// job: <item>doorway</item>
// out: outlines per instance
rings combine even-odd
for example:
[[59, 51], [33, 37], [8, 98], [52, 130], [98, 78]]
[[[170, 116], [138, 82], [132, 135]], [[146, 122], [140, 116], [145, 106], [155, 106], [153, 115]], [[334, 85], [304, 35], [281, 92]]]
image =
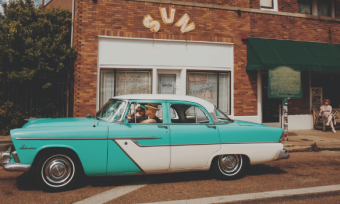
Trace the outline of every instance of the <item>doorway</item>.
[[282, 127], [282, 101], [283, 100], [279, 99], [268, 98], [268, 73], [262, 73], [262, 124], [273, 127]]
[[159, 74], [158, 77], [158, 94], [176, 94], [176, 74]]

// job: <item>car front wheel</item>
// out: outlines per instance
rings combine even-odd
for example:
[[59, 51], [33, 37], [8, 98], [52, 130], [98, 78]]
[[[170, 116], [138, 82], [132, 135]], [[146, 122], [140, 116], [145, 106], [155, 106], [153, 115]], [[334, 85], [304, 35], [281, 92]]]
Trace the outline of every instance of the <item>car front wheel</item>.
[[213, 162], [213, 171], [216, 177], [223, 180], [228, 179], [236, 179], [242, 177], [244, 174], [247, 162], [247, 161], [244, 156], [240, 155], [221, 155], [217, 157], [216, 157]]
[[52, 191], [60, 191], [65, 190], [72, 186], [76, 181], [77, 177], [79, 173], [79, 169], [77, 163], [77, 161], [74, 156], [69, 155], [60, 153], [61, 154], [56, 154], [52, 153], [44, 157], [39, 160], [35, 174], [36, 179], [41, 187], [45, 190]]

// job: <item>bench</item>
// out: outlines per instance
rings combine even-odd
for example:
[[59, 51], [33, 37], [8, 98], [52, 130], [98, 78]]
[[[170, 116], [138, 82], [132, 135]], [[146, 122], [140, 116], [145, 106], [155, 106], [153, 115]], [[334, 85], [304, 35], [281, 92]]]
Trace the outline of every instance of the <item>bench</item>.
[[[323, 129], [321, 130], [326, 131], [327, 126], [326, 125], [327, 121], [326, 118], [321, 115], [319, 115], [320, 109], [315, 107], [313, 107], [313, 125], [314, 129]], [[332, 113], [334, 116], [336, 121], [336, 125], [333, 127], [336, 129], [340, 128], [340, 108], [332, 108]], [[329, 125], [328, 127], [330, 127]]]

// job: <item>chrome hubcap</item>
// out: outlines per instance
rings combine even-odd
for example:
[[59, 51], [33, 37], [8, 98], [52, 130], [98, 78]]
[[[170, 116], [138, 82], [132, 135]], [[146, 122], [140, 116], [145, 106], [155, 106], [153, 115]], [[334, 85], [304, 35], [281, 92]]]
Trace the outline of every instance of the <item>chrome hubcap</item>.
[[72, 179], [74, 175], [74, 165], [71, 159], [68, 157], [64, 155], [54, 155], [45, 161], [45, 162], [42, 169], [42, 175], [45, 182], [49, 185], [53, 187], [60, 187], [65, 185], [69, 183]]
[[219, 156], [218, 163], [219, 163], [219, 167], [222, 173], [226, 175], [230, 175], [231, 176], [237, 174], [241, 168], [242, 164], [242, 157], [239, 155], [221, 155], [223, 156]]

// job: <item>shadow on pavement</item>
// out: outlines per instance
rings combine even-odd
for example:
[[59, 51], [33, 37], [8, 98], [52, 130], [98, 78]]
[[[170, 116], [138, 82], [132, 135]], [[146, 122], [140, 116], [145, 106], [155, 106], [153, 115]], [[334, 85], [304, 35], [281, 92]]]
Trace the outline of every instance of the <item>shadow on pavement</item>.
[[41, 189], [37, 184], [35, 181], [34, 177], [34, 173], [30, 171], [22, 174], [16, 179], [16, 184], [19, 190], [26, 191], [32, 191], [41, 190]]
[[258, 165], [249, 166], [247, 171], [247, 175], [260, 175], [275, 174], [277, 175], [282, 174], [286, 174], [287, 172], [283, 170], [278, 167], [274, 167], [262, 164]]
[[[77, 184], [72, 190], [83, 188], [87, 186], [98, 187], [115, 187], [133, 185], [140, 185], [152, 183], [156, 184], [169, 183], [183, 182], [198, 181], [210, 180], [215, 179], [213, 174], [209, 171], [194, 171], [192, 172], [171, 173], [167, 174], [141, 175], [115, 176], [90, 177], [86, 176], [81, 176]], [[25, 172], [17, 178], [17, 186], [19, 190], [26, 191], [30, 191], [41, 190], [35, 181], [33, 172]], [[259, 165], [249, 166], [247, 171], [245, 177], [248, 175], [257, 176], [269, 174], [286, 174], [287, 172], [277, 167], [273, 167], [261, 164]]]

